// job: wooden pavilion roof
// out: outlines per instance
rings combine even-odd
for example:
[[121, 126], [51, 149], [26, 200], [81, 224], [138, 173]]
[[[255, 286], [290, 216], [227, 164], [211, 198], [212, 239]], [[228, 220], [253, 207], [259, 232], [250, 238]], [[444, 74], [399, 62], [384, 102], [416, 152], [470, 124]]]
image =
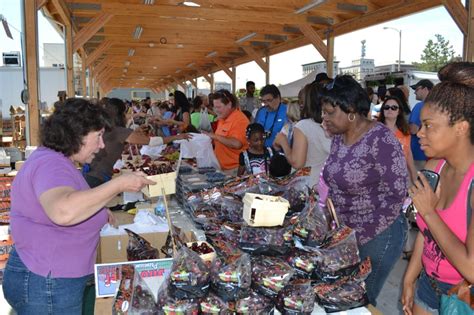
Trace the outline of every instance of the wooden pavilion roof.
[[[186, 6], [182, 0], [38, 0], [44, 12], [59, 23], [73, 26], [73, 51], [79, 51], [87, 67], [91, 67], [99, 83], [109, 89], [116, 87], [141, 87], [161, 90], [170, 85], [174, 85], [222, 70], [231, 75], [229, 68], [254, 60], [264, 70], [265, 64], [264, 57], [306, 45], [312, 43], [325, 59], [329, 54], [324, 40], [329, 36], [337, 36], [380, 23], [448, 3], [452, 6], [452, 12], [463, 7], [460, 1], [432, 0], [193, 0], [199, 7]], [[140, 36], [133, 37], [138, 28], [142, 28]], [[306, 10], [307, 6], [313, 3], [317, 4]]]

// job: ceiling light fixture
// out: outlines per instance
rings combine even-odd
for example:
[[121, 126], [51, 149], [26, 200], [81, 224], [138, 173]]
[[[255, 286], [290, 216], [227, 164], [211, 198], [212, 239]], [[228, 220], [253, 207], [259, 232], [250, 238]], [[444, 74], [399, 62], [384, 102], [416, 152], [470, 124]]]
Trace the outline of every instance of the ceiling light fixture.
[[153, 42], [149, 42], [148, 45], [151, 49], [152, 48], [155, 46], [155, 43]]
[[128, 52], [128, 56], [130, 57], [134, 56], [135, 52], [135, 49], [131, 48], [130, 48]]
[[207, 58], [214, 57], [218, 54], [217, 53], [216, 51], [213, 51], [209, 53], [206, 55]]
[[125, 66], [129, 66], [130, 64], [130, 60], [129, 62], [128, 60], [124, 62]]
[[143, 4], [144, 3], [146, 5], [153, 5], [155, 2], [155, 0], [144, 0]]
[[295, 14], [301, 14], [306, 12], [314, 8], [315, 7], [325, 3], [328, 0], [315, 0], [310, 3], [302, 7], [301, 8], [294, 11]]
[[187, 65], [188, 68], [192, 68], [191, 67], [195, 66], [195, 63], [191, 63]]
[[139, 39], [142, 34], [143, 30], [143, 27], [139, 25], [137, 25], [133, 33], [133, 38], [137, 40]]
[[128, 69], [126, 68], [124, 68], [123, 71], [125, 73], [127, 73]]
[[176, 47], [179, 48], [184, 48], [184, 45], [182, 44], [177, 44]]
[[235, 43], [241, 43], [250, 39], [256, 36], [258, 34], [254, 32], [253, 32], [249, 34], [245, 36], [244, 36], [241, 38], [236, 40]]
[[175, 73], [180, 73], [182, 70], [178, 68]]
[[201, 5], [197, 3], [190, 1], [184, 1], [179, 4], [182, 5], [190, 7], [200, 7]]
[[156, 70], [157, 68], [157, 66], [153, 66], [153, 69]]

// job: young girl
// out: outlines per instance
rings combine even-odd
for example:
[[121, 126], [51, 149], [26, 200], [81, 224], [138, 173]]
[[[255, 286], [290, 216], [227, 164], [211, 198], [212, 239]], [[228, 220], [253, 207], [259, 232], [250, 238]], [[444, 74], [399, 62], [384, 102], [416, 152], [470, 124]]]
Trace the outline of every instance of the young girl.
[[246, 174], [257, 174], [264, 173], [268, 175], [270, 161], [273, 154], [270, 148], [265, 148], [264, 143], [264, 130], [263, 126], [257, 123], [253, 123], [248, 125], [246, 132], [246, 136], [250, 147], [247, 150], [240, 153], [239, 160], [238, 176]]

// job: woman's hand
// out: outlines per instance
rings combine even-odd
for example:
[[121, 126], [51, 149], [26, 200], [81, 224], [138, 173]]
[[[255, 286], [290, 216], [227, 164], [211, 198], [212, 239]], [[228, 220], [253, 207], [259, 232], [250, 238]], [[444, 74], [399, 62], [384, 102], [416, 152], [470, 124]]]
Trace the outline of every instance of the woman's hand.
[[117, 178], [120, 182], [121, 191], [134, 192], [138, 192], [144, 187], [147, 185], [153, 185], [157, 183], [153, 181], [146, 178], [147, 175], [140, 171], [136, 171], [138, 172], [126, 173], [118, 177]]
[[418, 178], [415, 182], [413, 186], [409, 190], [409, 194], [419, 214], [423, 217], [428, 216], [433, 213], [437, 213], [435, 211], [436, 204], [438, 203], [439, 197], [440, 186], [439, 184], [436, 193], [434, 192], [425, 176], [420, 172], [418, 172]]
[[216, 136], [213, 132], [201, 131], [201, 133], [208, 136], [213, 140], [217, 139], [216, 138]]
[[179, 134], [175, 136], [176, 138], [176, 140], [189, 140], [193, 138], [193, 136], [191, 134], [187, 133], [181, 133], [183, 134]]
[[403, 311], [405, 315], [412, 315], [413, 308], [414, 304], [414, 296], [415, 284], [413, 283], [407, 283], [409, 284], [404, 283], [401, 298], [401, 302], [403, 306]]

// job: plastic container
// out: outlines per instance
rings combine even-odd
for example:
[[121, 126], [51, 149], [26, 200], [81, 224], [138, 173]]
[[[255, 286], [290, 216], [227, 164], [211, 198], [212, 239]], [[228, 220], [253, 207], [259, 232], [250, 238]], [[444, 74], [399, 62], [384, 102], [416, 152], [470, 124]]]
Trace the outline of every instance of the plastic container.
[[254, 227], [270, 227], [282, 225], [289, 207], [289, 202], [285, 199], [281, 197], [249, 193], [246, 193], [243, 199], [244, 205], [243, 214], [243, 218], [248, 225]]
[[165, 197], [163, 196], [159, 196], [155, 207], [154, 210], [155, 215], [161, 218], [166, 218], [166, 210], [164, 200]]
[[186, 243], [187, 247], [191, 250], [193, 243], [197, 243], [199, 247], [202, 243], [205, 243], [208, 247], [212, 249], [212, 252], [207, 254], [201, 254], [197, 253], [204, 263], [206, 263], [206, 265], [210, 265], [216, 257], [216, 253], [215, 250], [212, 245], [205, 241], [198, 241], [194, 242], [190, 242]]

